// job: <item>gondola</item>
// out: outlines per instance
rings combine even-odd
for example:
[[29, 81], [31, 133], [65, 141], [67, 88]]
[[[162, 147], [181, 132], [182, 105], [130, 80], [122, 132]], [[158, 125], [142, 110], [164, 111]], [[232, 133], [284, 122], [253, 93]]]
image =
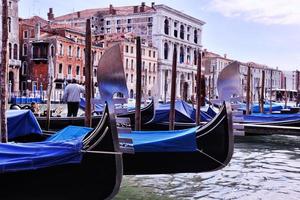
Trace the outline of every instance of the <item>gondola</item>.
[[121, 134], [121, 137], [130, 137], [133, 141], [133, 145], [135, 150], [135, 154], [123, 154], [124, 174], [130, 175], [141, 174], [161, 174], [184, 173], [194, 173], [207, 172], [217, 170], [227, 165], [231, 159], [233, 152], [233, 144], [232, 117], [230, 105], [224, 105], [218, 115], [211, 121], [201, 127], [196, 127], [179, 131], [163, 131], [133, 132], [130, 134]]
[[[63, 128], [69, 125], [82, 126], [84, 126], [85, 120], [85, 116], [81, 116], [77, 117], [51, 117], [50, 128], [48, 129], [53, 130], [58, 130]], [[145, 124], [153, 120], [154, 114], [155, 113], [154, 108], [154, 104], [153, 99], [147, 106], [141, 109], [142, 123], [143, 124]], [[121, 114], [117, 116], [119, 117], [130, 118], [131, 126], [132, 127], [134, 127], [135, 115], [135, 110], [131, 110], [126, 114]], [[45, 130], [46, 128], [47, 121], [46, 117], [37, 117], [37, 119], [42, 129]], [[100, 119], [101, 119], [101, 115], [97, 115], [92, 117], [92, 127], [95, 127]], [[13, 109], [19, 106], [18, 105], [13, 105], [12, 104], [11, 109]], [[29, 107], [25, 107], [26, 110]]]
[[[0, 177], [1, 199], [6, 200], [28, 199], [32, 200], [37, 199], [51, 199], [60, 200], [83, 199], [95, 200], [104, 199], [112, 199], [119, 189], [122, 176], [122, 157], [119, 152], [119, 146], [117, 137], [112, 128], [110, 121], [110, 116], [107, 107], [106, 107], [102, 118], [95, 129], [80, 127], [70, 126], [44, 140], [42, 136], [40, 141], [30, 142], [31, 135], [11, 138], [15, 143], [0, 144]], [[20, 143], [25, 140], [28, 143]]]

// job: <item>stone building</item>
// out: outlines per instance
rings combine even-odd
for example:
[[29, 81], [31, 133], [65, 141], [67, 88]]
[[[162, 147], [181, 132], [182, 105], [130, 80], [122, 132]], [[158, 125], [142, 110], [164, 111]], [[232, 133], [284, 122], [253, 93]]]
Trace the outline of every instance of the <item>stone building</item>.
[[[49, 25], [46, 21], [38, 17], [33, 17], [33, 18], [22, 20], [20, 22], [20, 29], [22, 52], [21, 89], [23, 94], [41, 88], [46, 91], [48, 84], [49, 77], [48, 79], [50, 61], [53, 60], [54, 72], [54, 83], [55, 90], [54, 95], [61, 96], [65, 82], [74, 78], [82, 85], [85, 81], [85, 33], [82, 32], [70, 27]], [[96, 70], [100, 58], [104, 51], [102, 47], [92, 46], [93, 64], [93, 74], [95, 86], [97, 83], [96, 76], [97, 72]]]
[[[9, 30], [8, 38], [8, 49], [9, 63], [8, 61], [9, 66], [8, 70], [9, 72], [8, 76], [9, 82], [9, 92], [12, 93], [18, 93], [19, 89], [19, 69], [21, 65], [21, 62], [19, 58], [19, 26], [18, 5], [18, 1], [20, 0], [12, 0], [8, 1], [8, 16], [9, 14], [8, 22], [8, 32]], [[2, 48], [2, 21], [1, 19], [0, 22], [0, 45]], [[2, 10], [2, 9], [0, 9], [0, 16], [2, 20]], [[2, 5], [2, 0], [0, 3], [1, 7]]]
[[88, 18], [92, 20], [93, 28], [95, 36], [95, 40], [103, 40], [106, 34], [119, 33], [132, 33], [141, 36], [143, 44], [156, 47], [158, 52], [157, 54], [158, 62], [157, 70], [158, 74], [157, 87], [158, 94], [160, 94], [159, 98], [166, 100], [170, 97], [171, 80], [172, 56], [174, 48], [177, 48], [178, 57], [176, 93], [177, 98], [190, 99], [195, 92], [196, 85], [195, 84], [197, 57], [197, 51], [201, 49], [202, 28], [204, 22], [165, 5], [155, 5], [153, 2], [150, 7], [143, 4], [135, 6], [113, 7], [111, 4], [108, 8], [90, 9], [71, 13], [63, 16], [55, 17], [52, 9], [49, 10], [48, 16], [52, 24], [66, 24], [83, 30], [85, 27], [85, 22]]

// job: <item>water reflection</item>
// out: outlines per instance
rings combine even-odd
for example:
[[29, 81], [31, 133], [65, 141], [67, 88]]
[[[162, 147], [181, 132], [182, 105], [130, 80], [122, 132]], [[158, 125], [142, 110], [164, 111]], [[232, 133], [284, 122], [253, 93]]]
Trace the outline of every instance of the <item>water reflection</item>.
[[166, 195], [175, 199], [268, 199], [300, 199], [300, 137], [292, 136], [258, 136], [254, 137], [240, 138], [236, 139], [235, 150], [233, 158], [230, 164], [222, 170], [215, 172], [199, 174], [185, 174], [167, 175], [145, 176], [132, 176], [128, 177], [129, 181], [133, 184], [141, 187], [150, 188], [159, 194]]

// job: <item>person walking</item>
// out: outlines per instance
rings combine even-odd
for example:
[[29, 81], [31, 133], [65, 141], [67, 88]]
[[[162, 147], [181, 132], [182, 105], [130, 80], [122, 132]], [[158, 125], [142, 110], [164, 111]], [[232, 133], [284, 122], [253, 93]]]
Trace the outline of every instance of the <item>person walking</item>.
[[66, 102], [67, 102], [68, 112], [67, 116], [70, 117], [76, 117], [78, 112], [80, 100], [80, 95], [81, 93], [85, 93], [85, 88], [77, 83], [76, 79], [72, 79], [71, 83], [66, 86], [63, 97], [63, 101]]

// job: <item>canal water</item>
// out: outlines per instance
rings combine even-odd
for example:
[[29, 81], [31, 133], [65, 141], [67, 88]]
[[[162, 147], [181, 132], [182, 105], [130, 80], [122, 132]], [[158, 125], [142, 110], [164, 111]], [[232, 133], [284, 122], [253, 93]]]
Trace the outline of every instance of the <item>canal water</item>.
[[192, 199], [246, 199], [253, 200], [257, 199], [270, 200], [300, 200], [300, 137], [294, 136], [257, 136], [251, 137], [237, 138], [235, 142], [235, 148], [233, 157], [229, 165], [223, 169], [215, 172], [196, 174], [182, 174], [166, 175], [144, 176], [129, 176], [125, 177], [125, 181], [129, 186], [140, 188], [146, 191], [151, 191], [159, 196], [159, 199], [181, 199], [185, 200]]

